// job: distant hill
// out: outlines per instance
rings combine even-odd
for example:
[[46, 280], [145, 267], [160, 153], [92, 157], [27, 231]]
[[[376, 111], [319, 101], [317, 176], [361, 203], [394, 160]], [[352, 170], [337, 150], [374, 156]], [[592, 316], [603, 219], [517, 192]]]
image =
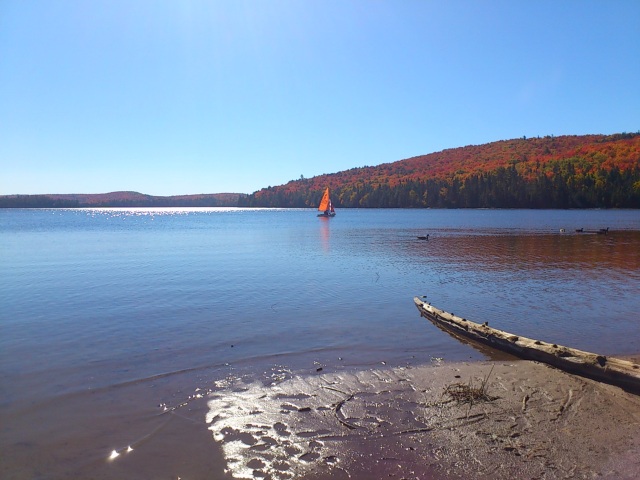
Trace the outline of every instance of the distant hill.
[[481, 145], [456, 148], [379, 165], [355, 168], [341, 172], [294, 180], [280, 186], [264, 188], [250, 195], [227, 193], [161, 197], [132, 192], [117, 192], [102, 194], [0, 195], [0, 207], [196, 207], [200, 206], [283, 207], [317, 207], [324, 188], [331, 187], [334, 207], [391, 208], [640, 208], [640, 132], [609, 135], [552, 136], [506, 140]]
[[237, 206], [240, 198], [244, 194], [229, 193], [171, 196], [153, 196], [134, 192], [125, 191], [100, 194], [56, 194], [34, 195], [8, 195], [0, 196], [0, 208], [70, 208], [93, 207], [220, 207]]
[[318, 204], [323, 190], [328, 186], [332, 191], [332, 200], [335, 207], [498, 208], [640, 208], [640, 133], [610, 135], [593, 135], [514, 139], [451, 149], [376, 166], [357, 168], [307, 179], [294, 180], [284, 185], [266, 188], [239, 199], [239, 206], [266, 207], [313, 207]]

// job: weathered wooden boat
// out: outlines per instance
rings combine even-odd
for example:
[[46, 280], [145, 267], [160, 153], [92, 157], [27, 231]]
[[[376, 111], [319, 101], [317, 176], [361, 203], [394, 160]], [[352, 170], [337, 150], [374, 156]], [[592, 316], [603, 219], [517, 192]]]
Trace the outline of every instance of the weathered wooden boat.
[[621, 387], [636, 394], [640, 394], [640, 365], [630, 361], [606, 356], [524, 337], [490, 327], [487, 321], [483, 324], [476, 323], [439, 309], [433, 306], [423, 298], [415, 297], [414, 302], [421, 314], [437, 326], [455, 336], [460, 336], [509, 353], [521, 358], [542, 362], [569, 372]]

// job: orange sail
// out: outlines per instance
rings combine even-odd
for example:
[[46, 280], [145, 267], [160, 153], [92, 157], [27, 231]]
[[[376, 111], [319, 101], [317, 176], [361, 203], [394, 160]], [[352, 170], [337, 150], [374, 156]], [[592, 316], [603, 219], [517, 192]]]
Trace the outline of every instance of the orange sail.
[[327, 188], [324, 193], [322, 199], [318, 208], [319, 211], [326, 211], [330, 210], [329, 188]]

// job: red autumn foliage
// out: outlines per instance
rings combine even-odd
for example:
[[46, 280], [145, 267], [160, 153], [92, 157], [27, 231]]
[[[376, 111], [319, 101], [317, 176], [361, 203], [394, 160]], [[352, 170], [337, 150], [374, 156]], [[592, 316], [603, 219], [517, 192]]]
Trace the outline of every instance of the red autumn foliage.
[[[375, 187], [383, 185], [394, 187], [409, 181], [425, 181], [429, 179], [455, 179], [463, 181], [471, 175], [494, 171], [499, 168], [515, 165], [518, 173], [526, 179], [531, 179], [541, 172], [545, 172], [546, 166], [553, 161], [573, 159], [577, 175], [600, 170], [608, 171], [615, 167], [622, 171], [640, 167], [640, 134], [617, 134], [619, 135], [550, 136], [539, 138], [504, 140], [481, 145], [465, 146], [370, 167], [355, 168], [337, 173], [322, 175], [308, 179], [296, 180], [275, 188], [280, 193], [294, 195], [301, 190], [320, 190], [328, 186], [333, 189], [366, 185]], [[254, 194], [256, 199], [268, 194], [270, 189], [262, 189]]]

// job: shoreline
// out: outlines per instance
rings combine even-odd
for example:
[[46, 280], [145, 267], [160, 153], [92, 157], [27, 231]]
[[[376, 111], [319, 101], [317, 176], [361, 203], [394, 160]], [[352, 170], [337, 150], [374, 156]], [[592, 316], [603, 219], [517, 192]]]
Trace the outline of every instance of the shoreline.
[[[330, 365], [308, 373], [272, 366], [270, 371], [232, 372], [193, 391], [193, 382], [135, 385], [115, 395], [95, 394], [89, 404], [85, 399], [56, 401], [19, 419], [4, 415], [2, 476], [8, 478], [77, 478], [112, 479], [179, 478], [226, 480], [236, 478], [317, 480], [325, 478], [361, 480], [383, 478], [427, 479], [600, 478], [635, 479], [640, 469], [640, 396], [536, 362], [501, 356], [490, 360], [452, 363], [439, 359], [430, 364], [354, 369], [335, 369]], [[462, 386], [481, 387], [487, 396], [470, 401], [449, 394]], [[63, 431], [67, 423], [80, 422], [82, 436], [57, 435], [55, 441], [47, 434]], [[95, 412], [113, 412], [100, 421]], [[119, 456], [109, 460], [111, 450], [116, 449]], [[159, 396], [167, 403], [152, 404]]]
[[[342, 478], [359, 479], [382, 478], [432, 479], [483, 478], [503, 479], [522, 478], [636, 478], [640, 468], [640, 397], [615, 387], [573, 375], [533, 361], [514, 360], [417, 366], [312, 375], [292, 378], [267, 386], [257, 383], [233, 382], [209, 396], [207, 422], [216, 440], [222, 446], [232, 478]], [[447, 393], [447, 387], [456, 386], [486, 386], [486, 398], [470, 402], [456, 400]]]

